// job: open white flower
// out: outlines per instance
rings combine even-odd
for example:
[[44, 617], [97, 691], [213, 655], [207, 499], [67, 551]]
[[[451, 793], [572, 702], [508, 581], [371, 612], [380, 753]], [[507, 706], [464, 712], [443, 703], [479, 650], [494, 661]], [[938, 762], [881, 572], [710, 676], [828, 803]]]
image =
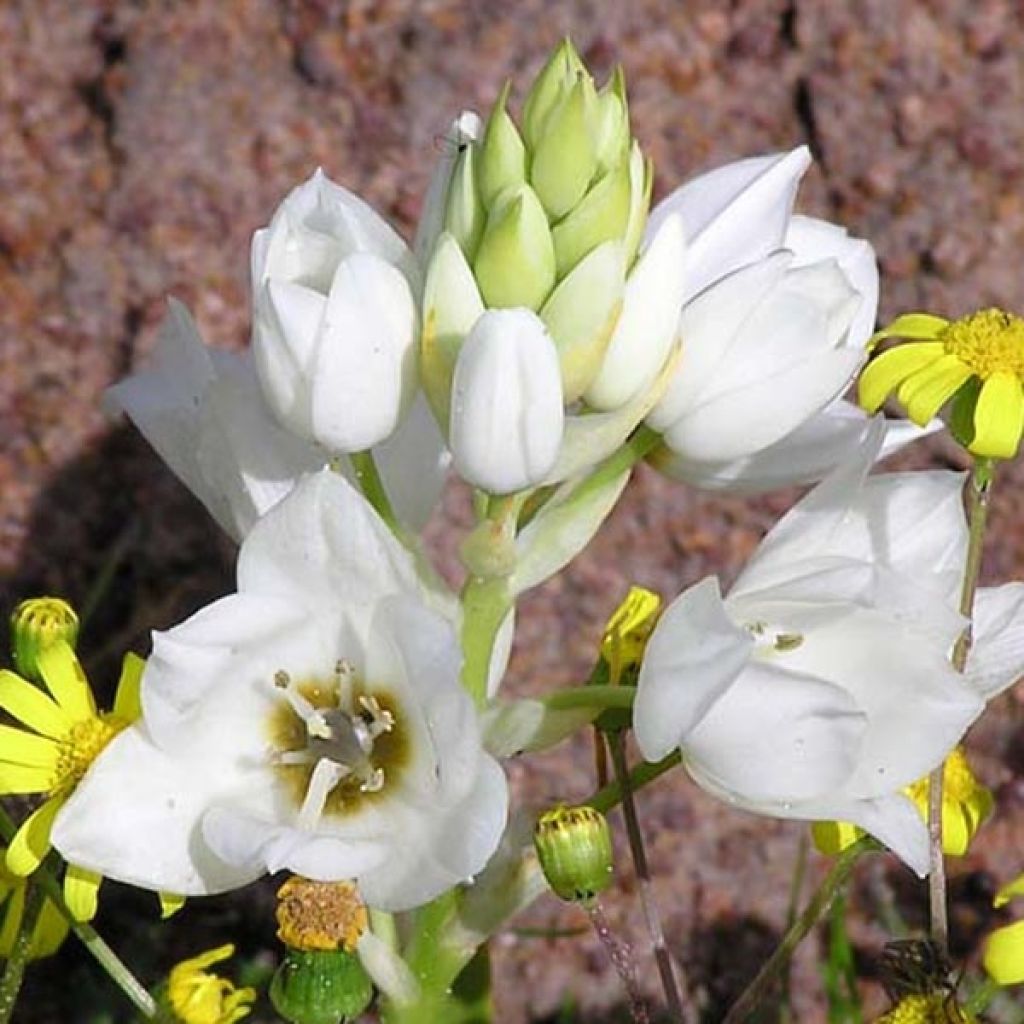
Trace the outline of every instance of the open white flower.
[[459, 682], [461, 655], [449, 620], [432, 609], [433, 595], [419, 583], [411, 556], [397, 543], [364, 500], [341, 478], [326, 470], [307, 478], [252, 529], [239, 554], [237, 593], [216, 602], [168, 632], [156, 634], [142, 683], [143, 720], [119, 735], [96, 761], [54, 824], [53, 843], [70, 861], [142, 887], [190, 895], [225, 891], [283, 867], [316, 880], [355, 879], [367, 904], [390, 911], [419, 905], [479, 872], [498, 845], [507, 813], [507, 787], [501, 769], [482, 749], [476, 711]]
[[[680, 187], [652, 210], [647, 237], [672, 218], [682, 220], [687, 251], [677, 270], [685, 303], [680, 323], [683, 353], [668, 392], [647, 420], [665, 435], [665, 446], [651, 459], [661, 472], [703, 488], [751, 491], [817, 480], [852, 454], [865, 439], [869, 418], [858, 408], [841, 397], [863, 360], [865, 346], [874, 329], [878, 299], [878, 267], [870, 244], [825, 221], [791, 214], [797, 187], [811, 160], [805, 146], [789, 152], [742, 160], [711, 171]], [[924, 432], [905, 421], [892, 421], [881, 455], [887, 455]]]
[[687, 590], [670, 607], [653, 633], [640, 676], [635, 712], [636, 735], [644, 756], [655, 761], [680, 746], [687, 769], [700, 786], [739, 807], [782, 818], [853, 821], [885, 843], [921, 874], [928, 868], [927, 831], [912, 802], [899, 791], [939, 765], [983, 707], [983, 700], [1007, 685], [1024, 669], [1024, 619], [1018, 614], [1024, 585], [980, 592], [977, 643], [966, 677], [954, 672], [947, 658], [965, 623], [955, 610], [966, 545], [961, 476], [947, 471], [865, 477], [882, 441], [879, 422], [857, 460], [835, 472], [804, 499], [770, 532], [724, 601], [713, 578]]
[[365, 450], [387, 439], [397, 428], [416, 392], [418, 322], [414, 295], [418, 288], [418, 267], [409, 249], [391, 227], [360, 199], [318, 171], [284, 199], [268, 227], [255, 233], [252, 245], [252, 281], [254, 304], [253, 350], [262, 387], [275, 416], [289, 430], [335, 454]]
[[[304, 474], [323, 467], [328, 458], [323, 449], [288, 432], [278, 424], [264, 398], [249, 354], [216, 350], [206, 347], [188, 310], [172, 298], [151, 364], [111, 388], [106, 395], [107, 406], [126, 413], [172, 470], [200, 500], [226, 532], [240, 541], [260, 516], [281, 500]], [[442, 438], [421, 396], [394, 435], [373, 450], [386, 489], [401, 519], [416, 530], [424, 525], [440, 495], [449, 459]]]

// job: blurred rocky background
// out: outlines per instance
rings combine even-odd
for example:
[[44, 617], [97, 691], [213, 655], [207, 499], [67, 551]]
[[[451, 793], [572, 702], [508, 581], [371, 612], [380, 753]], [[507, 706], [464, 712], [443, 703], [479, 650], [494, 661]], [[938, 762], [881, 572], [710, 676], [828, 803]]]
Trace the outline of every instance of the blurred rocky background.
[[[461, 107], [487, 108], [507, 77], [526, 83], [561, 36], [570, 34], [600, 80], [620, 61], [627, 72], [635, 131], [656, 163], [656, 199], [687, 177], [724, 161], [807, 142], [817, 158], [799, 198], [802, 210], [840, 222], [874, 242], [883, 271], [882, 318], [919, 307], [953, 316], [991, 303], [1024, 308], [1024, 7], [1016, 0], [576, 0], [351, 0], [2, 0], [0, 24], [0, 609], [39, 592], [62, 594], [83, 607], [88, 617], [83, 653], [94, 678], [109, 689], [120, 651], [147, 649], [147, 630], [167, 627], [231, 586], [233, 548], [139, 437], [99, 408], [103, 388], [146, 360], [168, 293], [191, 305], [210, 344], [234, 348], [247, 343], [248, 241], [289, 188], [319, 165], [411, 234], [442, 131]], [[705, 1020], [717, 1020], [782, 931], [802, 827], [739, 814], [710, 800], [677, 772], [644, 792], [640, 802], [669, 941]], [[632, 581], [672, 595], [712, 570], [730, 579], [793, 493], [753, 501], [700, 495], [641, 471], [587, 556], [525, 601], [508, 687], [519, 692], [576, 680], [587, 670], [604, 620]], [[497, 1017], [502, 1022], [623, 1020], [620, 989], [582, 915], [545, 898], [494, 946]], [[997, 794], [998, 816], [967, 859], [952, 867], [956, 953], [976, 956], [979, 938], [994, 922], [991, 891], [1024, 867], [1024, 713], [1013, 695], [1001, 699], [970, 739], [979, 770]], [[177, 958], [233, 938], [250, 974], [272, 962], [271, 886], [189, 905], [166, 926], [156, 926], [155, 900], [109, 885], [99, 926], [151, 982]], [[95, 1023], [127, 1019], [115, 992], [71, 942], [55, 960], [33, 968], [19, 1021]], [[873, 976], [885, 915], [894, 908], [919, 927], [923, 894], [907, 872], [876, 857], [853, 888], [851, 932], [869, 1009], [885, 1005]], [[523, 801], [583, 798], [593, 788], [591, 753], [584, 741], [508, 770]], [[987, 577], [1000, 580], [1024, 574], [1023, 471], [1011, 470], [996, 493]], [[606, 900], [612, 925], [633, 940], [644, 990], [656, 998], [656, 979], [629, 869], [623, 866], [621, 885]], [[821, 935], [808, 939], [794, 961], [790, 1019], [822, 1021]], [[455, 493], [432, 528], [436, 551], [449, 570], [468, 507]], [[902, 459], [913, 466], [955, 464], [955, 453], [939, 439]], [[804, 892], [826, 866], [812, 853]]]

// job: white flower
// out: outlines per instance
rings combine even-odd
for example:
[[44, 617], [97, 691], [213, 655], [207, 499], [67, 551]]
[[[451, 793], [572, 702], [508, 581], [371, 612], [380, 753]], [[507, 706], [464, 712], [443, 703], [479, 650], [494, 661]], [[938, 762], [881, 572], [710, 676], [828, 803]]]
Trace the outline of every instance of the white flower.
[[459, 475], [493, 493], [509, 493], [541, 482], [553, 467], [561, 445], [564, 423], [561, 382], [556, 348], [540, 319], [528, 309], [490, 310], [479, 318], [459, 352], [453, 380], [449, 433], [449, 442]]
[[459, 682], [461, 658], [453, 627], [429, 605], [433, 598], [417, 579], [414, 563], [357, 493], [341, 477], [325, 471], [307, 478], [252, 529], [239, 554], [237, 593], [214, 603], [167, 633], [158, 633], [142, 680], [142, 723], [121, 733], [94, 764], [54, 825], [53, 843], [72, 862], [143, 887], [189, 895], [225, 891], [282, 868], [319, 880], [355, 879], [367, 904], [397, 911], [421, 904], [481, 871], [500, 840], [507, 812], [507, 787], [500, 768], [482, 749], [476, 711]]
[[387, 439], [397, 428], [415, 393], [418, 325], [414, 293], [418, 288], [417, 266], [405, 243], [367, 204], [317, 171], [310, 180], [294, 189], [281, 204], [268, 227], [255, 233], [252, 245], [252, 279], [254, 302], [253, 350], [262, 386], [275, 415], [286, 428], [336, 454], [365, 450]]
[[[172, 298], [151, 365], [109, 389], [105, 400], [110, 407], [126, 413], [171, 469], [202, 502], [226, 532], [240, 541], [259, 518], [285, 496], [302, 475], [322, 467], [328, 458], [320, 447], [297, 437], [279, 426], [265, 401], [248, 353], [241, 354], [206, 348], [187, 309]], [[448, 461], [444, 443], [422, 398], [418, 398], [399, 430], [374, 452], [384, 484], [400, 518], [416, 530], [424, 525], [439, 497]]]
[[[874, 329], [878, 299], [878, 270], [871, 244], [826, 221], [791, 214], [797, 187], [811, 160], [805, 146], [789, 152], [738, 161], [703, 175], [677, 189], [651, 212], [648, 236], [674, 217], [682, 220], [687, 252], [678, 269], [679, 285], [686, 303], [680, 324], [684, 352], [666, 396], [649, 417], [649, 424], [665, 432], [665, 445], [651, 460], [665, 474], [703, 488], [754, 491], [818, 479], [855, 452], [866, 436], [869, 420], [859, 408], [841, 398], [863, 358], [864, 347]], [[782, 250], [793, 254], [782, 285], [803, 281], [802, 297], [788, 287], [791, 318], [778, 290], [757, 291], [782, 264]], [[925, 433], [907, 422], [893, 420], [881, 454], [886, 455]]]
[[947, 658], [965, 623], [955, 610], [967, 543], [959, 475], [943, 471], [864, 478], [881, 444], [882, 425], [877, 422], [859, 458], [821, 483], [771, 531], [723, 602], [712, 578], [686, 591], [672, 604], [652, 635], [640, 676], [635, 712], [636, 736], [646, 758], [655, 760], [679, 745], [688, 771], [701, 786], [735, 805], [778, 818], [853, 821], [888, 845], [919, 873], [928, 870], [927, 833], [918, 812], [900, 790], [938, 765], [982, 709], [983, 699], [1009, 684], [1024, 667], [1024, 624], [1019, 613], [1024, 585], [980, 592], [976, 648], [966, 678], [953, 670]]

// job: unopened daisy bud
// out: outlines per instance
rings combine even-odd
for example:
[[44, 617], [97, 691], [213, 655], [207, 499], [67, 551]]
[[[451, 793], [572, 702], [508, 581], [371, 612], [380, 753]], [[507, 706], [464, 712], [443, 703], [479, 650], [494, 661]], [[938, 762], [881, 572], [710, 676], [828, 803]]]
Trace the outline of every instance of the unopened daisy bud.
[[1024, 318], [991, 307], [952, 322], [929, 314], [906, 314], [875, 335], [875, 342], [894, 336], [910, 340], [887, 350], [869, 363], [859, 380], [859, 402], [868, 412], [875, 412], [892, 392], [918, 425], [926, 424], [952, 400], [948, 415], [954, 436], [975, 455], [1004, 460], [1016, 456], [1024, 429]]
[[368, 926], [368, 914], [355, 885], [346, 881], [329, 883], [293, 876], [278, 891], [277, 917], [279, 938], [287, 947], [286, 954], [271, 983], [270, 996], [277, 1011], [291, 1024], [334, 1024], [359, 1015], [370, 1002], [373, 992], [372, 983], [356, 953], [356, 947]]
[[454, 236], [468, 260], [472, 260], [483, 232], [486, 219], [486, 215], [477, 184], [477, 162], [479, 155], [476, 145], [465, 145], [456, 162], [449, 188], [444, 225], [444, 229]]
[[226, 944], [180, 963], [171, 970], [164, 988], [158, 995], [158, 1001], [178, 1024], [233, 1024], [249, 1014], [256, 997], [256, 991], [250, 987], [238, 988], [231, 982], [205, 969], [234, 955], [234, 945]]
[[556, 280], [554, 248], [544, 209], [533, 190], [528, 185], [523, 185], [501, 198], [490, 215], [475, 258], [474, 269], [481, 294], [488, 306], [498, 308], [524, 307], [537, 311], [549, 294]]
[[482, 140], [480, 158], [477, 164], [478, 188], [483, 204], [491, 206], [505, 190], [517, 187], [526, 182], [526, 157], [524, 144], [514, 123], [507, 110], [510, 83], [506, 83], [490, 114]]
[[587, 805], [572, 807], [560, 805], [542, 815], [537, 823], [534, 834], [534, 846], [546, 879], [556, 894], [565, 901], [589, 903], [611, 883], [613, 868], [613, 856], [610, 832], [607, 821], [599, 811]]
[[551, 219], [558, 220], [572, 210], [583, 196], [597, 169], [596, 139], [591, 130], [598, 120], [597, 97], [593, 82], [588, 74], [579, 75], [573, 86], [550, 115], [534, 152], [530, 170], [530, 182]]
[[76, 646], [79, 628], [79, 619], [72, 606], [62, 599], [54, 597], [29, 598], [17, 606], [11, 616], [11, 646], [15, 666], [22, 676], [38, 682], [40, 678], [38, 659], [40, 654], [58, 641], [64, 641], [73, 651]]

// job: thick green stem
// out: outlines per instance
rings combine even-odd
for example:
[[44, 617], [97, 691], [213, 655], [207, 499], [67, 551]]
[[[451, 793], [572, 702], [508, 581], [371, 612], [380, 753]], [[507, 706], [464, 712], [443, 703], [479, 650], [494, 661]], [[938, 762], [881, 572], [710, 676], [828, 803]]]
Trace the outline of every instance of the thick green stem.
[[471, 577], [464, 586], [462, 596], [463, 618], [462, 634], [463, 664], [462, 682], [479, 708], [486, 702], [492, 655], [497, 634], [513, 603], [507, 577], [497, 577], [490, 579]]
[[622, 795], [623, 814], [631, 853], [639, 886], [639, 894], [670, 1016], [676, 1024], [682, 1024], [685, 1019], [683, 1006], [670, 955], [668, 951], [653, 890], [641, 829], [631, 786], [622, 732], [608, 733], [608, 743], [617, 781]]
[[737, 1024], [748, 1019], [760, 1005], [799, 944], [828, 911], [833, 901], [848, 879], [861, 854], [878, 848], [876, 842], [865, 836], [842, 852], [804, 910], [789, 928], [770, 957], [727, 1013], [722, 1024]]
[[635, 687], [619, 685], [589, 685], [554, 692], [542, 698], [544, 705], [553, 710], [560, 710], [583, 707], [631, 709], [635, 699]]
[[[980, 576], [991, 486], [994, 470], [993, 463], [986, 459], [978, 459], [967, 486], [968, 546], [962, 584], [959, 611], [970, 621], [955, 644], [951, 659], [954, 669], [964, 673], [972, 641], [972, 624], [974, 601]], [[930, 853], [929, 892], [930, 926], [931, 938], [944, 954], [949, 950], [949, 932], [946, 875], [943, 848], [942, 820], [944, 777], [944, 764], [940, 764], [929, 776], [928, 826]]]
[[[62, 885], [45, 862], [32, 874], [32, 882], [49, 898], [68, 921], [75, 935], [146, 1019], [156, 1019], [156, 1005], [151, 995], [90, 924], [76, 921], [65, 902]], [[4, 809], [0, 808], [0, 835], [6, 843], [10, 842], [17, 831], [17, 827]]]
[[398, 539], [404, 539], [404, 531], [394, 510], [376, 465], [372, 452], [366, 451], [351, 453], [349, 457], [357, 482], [364, 496]]
[[34, 932], [45, 897], [41, 888], [28, 882], [21, 922], [0, 983], [0, 1024], [7, 1024], [13, 1013], [21, 987], [31, 948]]

